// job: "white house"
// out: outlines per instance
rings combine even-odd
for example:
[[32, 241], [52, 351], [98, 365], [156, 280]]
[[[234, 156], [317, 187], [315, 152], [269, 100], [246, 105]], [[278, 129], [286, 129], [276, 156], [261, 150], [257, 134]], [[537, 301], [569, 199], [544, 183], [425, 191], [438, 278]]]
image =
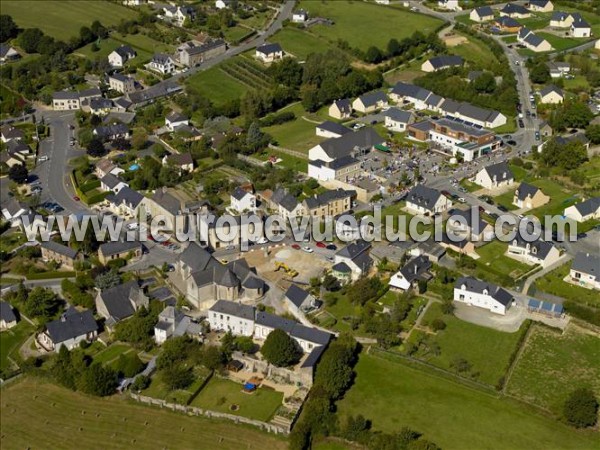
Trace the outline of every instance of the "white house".
[[541, 12], [551, 12], [554, 10], [554, 6], [551, 0], [530, 0], [527, 7], [530, 11]]
[[108, 55], [108, 62], [112, 67], [121, 68], [123, 67], [125, 63], [138, 55], [131, 47], [126, 45], [122, 45], [113, 51]]
[[483, 6], [478, 8], [474, 8], [471, 12], [469, 16], [471, 21], [479, 22], [483, 22], [495, 19], [494, 18], [494, 12], [490, 6]]
[[351, 243], [345, 247], [337, 251], [334, 257], [334, 261], [335, 265], [344, 264], [351, 269], [351, 279], [356, 280], [368, 272], [372, 265], [373, 261], [369, 254], [371, 248], [371, 244], [361, 239]]
[[389, 130], [397, 132], [405, 132], [408, 125], [414, 122], [414, 118], [413, 114], [409, 111], [401, 110], [397, 108], [391, 108], [384, 113], [385, 121], [384, 123], [386, 128]]
[[302, 317], [302, 314], [311, 310], [316, 307], [318, 303], [314, 296], [313, 296], [307, 291], [292, 283], [286, 292], [284, 298], [287, 308], [296, 316]]
[[160, 73], [164, 75], [173, 73], [175, 70], [175, 63], [173, 59], [169, 56], [165, 54], [155, 54], [150, 62], [145, 66], [149, 69]]
[[328, 138], [338, 138], [353, 131], [338, 123], [327, 120], [320, 124], [315, 127], [315, 131], [317, 136]]
[[571, 25], [571, 36], [575, 38], [588, 38], [592, 35], [591, 31], [591, 27], [588, 22], [583, 19], [580, 15], [576, 15]]
[[304, 10], [300, 9], [302, 10], [295, 11], [292, 16], [292, 22], [297, 23], [303, 23], [307, 21], [308, 19], [308, 13]]
[[233, 335], [250, 336], [254, 335], [255, 307], [235, 302], [223, 300], [219, 300], [209, 309], [208, 318], [211, 330], [230, 331]]
[[256, 48], [255, 54], [256, 58], [260, 60], [265, 63], [271, 63], [275, 61], [283, 58], [284, 54], [283, 50], [279, 43], [273, 43], [271, 44], [264, 44]]
[[421, 110], [430, 109], [437, 112], [438, 108], [444, 99], [428, 90], [414, 85], [402, 82], [397, 82], [390, 92], [390, 98], [397, 103], [412, 103], [415, 110]]
[[494, 313], [504, 315], [511, 305], [513, 300], [512, 295], [504, 289], [493, 284], [470, 277], [460, 277], [457, 281], [454, 287], [454, 301], [486, 309]]
[[3, 218], [11, 223], [11, 227], [18, 227], [21, 223], [20, 217], [29, 213], [29, 208], [22, 204], [17, 200], [13, 196], [3, 205], [2, 210], [2, 214]]
[[527, 18], [531, 16], [531, 14], [529, 10], [523, 6], [515, 3], [507, 3], [500, 11], [500, 16], [505, 16], [513, 18]]
[[550, 242], [539, 240], [531, 242], [527, 242], [518, 235], [509, 244], [507, 250], [506, 255], [515, 259], [534, 265], [540, 265], [544, 268], [554, 264], [560, 257], [560, 250]]
[[13, 47], [9, 45], [3, 43], [1, 44], [0, 45], [0, 62], [4, 63], [5, 62], [15, 61], [16, 60], [20, 58], [20, 55], [18, 51]]
[[550, 72], [551, 78], [561, 78], [570, 72], [571, 68], [570, 64], [567, 62], [551, 61], [546, 64]]
[[589, 220], [596, 219], [600, 219], [600, 197], [594, 197], [566, 208], [564, 211], [564, 215], [565, 217], [576, 221], [581, 223]]
[[183, 6], [179, 6], [165, 5], [162, 9], [162, 18], [163, 18], [178, 26], [183, 26], [188, 19], [192, 20], [194, 15], [194, 11], [191, 7]]
[[459, 0], [438, 0], [438, 7], [445, 10], [454, 11], [461, 11], [462, 9], [459, 4]]
[[424, 215], [432, 215], [437, 213], [441, 213], [448, 210], [452, 206], [452, 202], [444, 195], [439, 191], [423, 185], [417, 185], [408, 192], [406, 199], [406, 208], [412, 212]]
[[404, 291], [408, 290], [416, 285], [420, 280], [427, 281], [432, 278], [429, 270], [432, 266], [432, 264], [428, 257], [424, 255], [420, 255], [412, 258], [396, 273], [390, 278], [389, 285], [392, 288]]
[[462, 57], [455, 55], [440, 55], [431, 58], [424, 62], [421, 66], [421, 70], [425, 72], [433, 72], [450, 68], [455, 67], [460, 67], [463, 65], [464, 61]]
[[450, 213], [447, 224], [448, 228], [456, 235], [463, 236], [472, 241], [480, 241], [493, 238], [494, 232], [493, 226], [483, 220], [482, 220], [480, 212], [477, 207], [472, 207], [467, 210], [454, 210]]
[[522, 27], [519, 31], [517, 37], [517, 41], [524, 45], [527, 48], [535, 52], [542, 52], [549, 51], [553, 49], [550, 43], [546, 40], [532, 32], [528, 27]]
[[128, 184], [118, 177], [114, 175], [109, 173], [103, 177], [100, 181], [101, 181], [101, 189], [106, 192], [106, 191], [110, 191], [114, 193], [114, 194], [118, 194], [121, 189], [128, 186]]
[[121, 93], [126, 94], [136, 91], [135, 84], [135, 80], [131, 77], [116, 72], [108, 77], [109, 85], [110, 89]]
[[569, 28], [573, 22], [574, 18], [572, 14], [567, 12], [555, 11], [552, 15], [550, 22], [550, 27], [561, 28]]
[[200, 325], [194, 323], [191, 319], [182, 312], [178, 310], [173, 306], [168, 306], [158, 315], [158, 321], [154, 328], [154, 333], [155, 341], [159, 346], [171, 337], [177, 337], [187, 335], [194, 337], [199, 337], [202, 333]]
[[245, 190], [238, 186], [230, 195], [230, 204], [231, 208], [240, 213], [245, 212], [255, 212], [257, 207], [256, 202], [256, 195], [249, 191]]
[[561, 89], [554, 85], [548, 85], [540, 90], [539, 94], [540, 96], [540, 102], [546, 104], [558, 104], [564, 102], [564, 93]]
[[4, 330], [9, 329], [17, 325], [17, 318], [10, 304], [4, 301], [0, 301], [0, 330]]
[[92, 342], [97, 336], [98, 332], [98, 326], [91, 310], [85, 310], [79, 313], [74, 307], [70, 307], [57, 319], [46, 324], [44, 331], [38, 334], [37, 341], [46, 351], [53, 351], [58, 353], [61, 347], [64, 346], [69, 350], [79, 347], [82, 341]]
[[173, 132], [177, 128], [181, 126], [185, 126], [189, 125], [189, 119], [185, 116], [175, 111], [170, 112], [165, 118], [165, 125], [168, 130]]
[[593, 289], [600, 290], [600, 256], [581, 252], [576, 254], [572, 264], [569, 276], [570, 276], [570, 281], [584, 287]]
[[507, 163], [505, 161], [484, 167], [474, 176], [473, 182], [487, 189], [493, 189], [510, 185], [515, 182], [514, 176]]

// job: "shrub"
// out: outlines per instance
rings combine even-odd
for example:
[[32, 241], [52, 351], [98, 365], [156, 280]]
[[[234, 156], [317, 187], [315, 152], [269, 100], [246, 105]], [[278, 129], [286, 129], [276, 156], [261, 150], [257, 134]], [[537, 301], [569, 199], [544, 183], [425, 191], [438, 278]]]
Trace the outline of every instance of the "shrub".
[[440, 331], [445, 329], [447, 325], [446, 324], [442, 319], [438, 318], [435, 318], [431, 323], [431, 327], [435, 332]]
[[595, 425], [597, 421], [599, 404], [592, 390], [588, 388], [579, 388], [571, 393], [565, 402], [564, 407], [563, 414], [568, 423], [578, 428], [590, 427]]

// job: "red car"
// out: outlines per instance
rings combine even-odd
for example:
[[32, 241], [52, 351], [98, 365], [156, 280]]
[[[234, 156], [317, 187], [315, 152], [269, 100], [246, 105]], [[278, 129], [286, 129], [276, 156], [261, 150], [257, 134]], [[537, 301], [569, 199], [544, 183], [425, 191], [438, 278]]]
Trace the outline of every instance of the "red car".
[[72, 198], [76, 201], [80, 201], [80, 198], [77, 196], [75, 196]]
[[321, 248], [325, 248], [328, 246], [325, 243], [321, 242], [317, 242], [316, 245], [317, 247]]
[[299, 250], [301, 249], [300, 245], [296, 244], [293, 244], [291, 247], [294, 249]]

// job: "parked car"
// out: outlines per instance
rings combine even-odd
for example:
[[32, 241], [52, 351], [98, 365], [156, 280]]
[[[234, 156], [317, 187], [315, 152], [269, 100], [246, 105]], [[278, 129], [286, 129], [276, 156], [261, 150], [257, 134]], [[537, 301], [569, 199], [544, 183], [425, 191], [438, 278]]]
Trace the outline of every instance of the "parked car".
[[296, 250], [300, 250], [301, 249], [300, 245], [296, 244], [292, 244], [291, 247]]
[[325, 243], [321, 242], [317, 242], [316, 245], [317, 247], [321, 248], [325, 248], [328, 246]]
[[525, 127], [524, 123], [522, 119], [519, 119], [518, 121], [518, 125], [520, 128], [524, 128]]
[[462, 203], [466, 203], [466, 199], [461, 197], [457, 199], [458, 201], [458, 202]]
[[308, 253], [313, 253], [314, 251], [313, 249], [308, 246], [304, 246], [303, 248], [302, 246], [302, 250]]
[[538, 141], [542, 138], [541, 137], [539, 131], [536, 131], [535, 134], [535, 140]]
[[334, 244], [330, 244], [325, 247], [329, 250], [333, 250], [333, 251], [337, 250], [337, 246]]
[[498, 209], [503, 212], [508, 212], [508, 209], [502, 205], [498, 205]]
[[80, 198], [77, 196], [75, 196], [72, 198], [76, 201], [80, 201]]
[[255, 242], [260, 245], [268, 243], [268, 239], [266, 237], [262, 237], [260, 238]]

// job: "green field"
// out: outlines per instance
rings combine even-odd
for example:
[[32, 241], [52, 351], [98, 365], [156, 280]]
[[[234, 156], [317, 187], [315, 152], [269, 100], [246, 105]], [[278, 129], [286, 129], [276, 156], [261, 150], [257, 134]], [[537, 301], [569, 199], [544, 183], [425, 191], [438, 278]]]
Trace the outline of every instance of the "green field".
[[540, 37], [546, 39], [552, 46], [555, 50], [559, 51], [568, 49], [579, 45], [585, 43], [588, 39], [581, 39], [569, 38], [557, 36], [553, 34], [545, 32], [537, 32], [536, 34]]
[[207, 70], [198, 72], [187, 79], [186, 82], [188, 88], [206, 97], [217, 104], [222, 104], [232, 100], [241, 98], [249, 89], [248, 87], [228, 75], [217, 66]]
[[304, 159], [284, 153], [268, 148], [261, 152], [262, 153], [257, 153], [251, 156], [264, 161], [268, 160], [270, 156], [275, 156], [281, 160], [275, 165], [277, 167], [288, 168], [298, 172], [306, 173], [308, 169], [308, 163], [307, 159]]
[[568, 283], [562, 280], [569, 274], [571, 264], [569, 263], [561, 266], [540, 278], [535, 281], [535, 286], [536, 290], [561, 297], [565, 299], [592, 306], [600, 307], [600, 297], [597, 291]]
[[456, 33], [463, 36], [468, 39], [468, 42], [457, 46], [451, 47], [451, 52], [463, 57], [467, 61], [474, 63], [478, 67], [482, 69], [492, 69], [494, 65], [498, 61], [489, 48], [483, 41], [472, 36]]
[[277, 141], [277, 145], [286, 148], [307, 153], [310, 149], [326, 139], [316, 135], [316, 124], [310, 120], [315, 120], [314, 115], [307, 113], [300, 103], [298, 103], [277, 112], [293, 112], [297, 119], [281, 124], [263, 128], [262, 130], [270, 135]]
[[495, 240], [475, 249], [481, 257], [476, 261], [477, 267], [475, 274], [476, 277], [490, 281], [502, 284], [504, 280], [509, 279], [513, 281], [533, 269], [533, 267], [509, 257], [505, 255], [508, 244], [497, 240]]
[[562, 407], [569, 394], [577, 387], [585, 386], [594, 390], [597, 396], [600, 396], [600, 338], [586, 333], [579, 332], [571, 326], [564, 334], [544, 327], [535, 325], [526, 343], [522, 354], [509, 381], [508, 392], [511, 394], [550, 410], [558, 415], [562, 415]]
[[[2, 427], [10, 432], [3, 432], [0, 444], [2, 448], [30, 448], [91, 449], [121, 449], [125, 448], [152, 449], [165, 447], [208, 450], [217, 449], [232, 450], [247, 449], [287, 449], [287, 443], [274, 435], [261, 432], [257, 429], [226, 421], [220, 421], [174, 413], [157, 407], [148, 407], [126, 400], [127, 396], [119, 396], [103, 399], [88, 396], [32, 378], [27, 378], [2, 388]], [[70, 436], [67, 440], [66, 433]]]
[[309, 32], [325, 38], [334, 44], [339, 38], [349, 42], [351, 47], [356, 47], [364, 51], [372, 45], [384, 50], [390, 38], [402, 39], [411, 35], [418, 30], [426, 34], [435, 30], [443, 22], [438, 19], [400, 9], [386, 7], [370, 3], [339, 0], [326, 2], [318, 0], [303, 0], [298, 7], [307, 10], [312, 17], [322, 17], [335, 21], [334, 26], [316, 25], [311, 27]]
[[193, 368], [195, 379], [193, 383], [185, 389], [175, 390], [170, 390], [168, 387], [162, 380], [160, 371], [153, 375], [150, 386], [142, 392], [143, 395], [176, 403], [185, 405], [189, 404], [192, 397], [203, 385], [211, 374], [209, 370], [202, 366], [197, 366]]
[[93, 356], [94, 362], [98, 362], [104, 364], [112, 361], [118, 358], [122, 354], [128, 353], [134, 350], [129, 345], [125, 344], [113, 344]]
[[285, 52], [289, 53], [300, 60], [305, 60], [308, 55], [312, 53], [321, 53], [333, 47], [325, 40], [317, 37], [309, 33], [295, 28], [287, 27], [284, 28], [273, 36], [272, 40], [279, 43], [281, 45]]
[[4, 370], [12, 367], [11, 360], [16, 362], [20, 361], [19, 349], [27, 339], [34, 331], [34, 327], [29, 322], [22, 320], [14, 327], [0, 333], [0, 370]]
[[113, 2], [104, 1], [42, 0], [33, 1], [29, 0], [3, 0], [1, 4], [2, 14], [11, 15], [15, 22], [22, 28], [39, 28], [45, 33], [59, 40], [67, 41], [71, 38], [78, 36], [82, 26], [90, 26], [94, 20], [98, 20], [105, 26], [112, 26], [118, 24], [122, 19], [128, 20], [136, 18], [138, 14], [134, 11]]
[[[282, 403], [283, 394], [266, 387], [260, 387], [253, 393], [249, 394], [244, 392], [241, 384], [229, 380], [213, 377], [192, 402], [190, 406], [243, 416], [249, 418], [268, 422]], [[230, 409], [231, 405], [236, 405], [239, 407], [235, 412]]]
[[349, 414], [361, 414], [372, 421], [374, 429], [394, 433], [407, 426], [422, 433], [424, 438], [432, 441], [445, 450], [483, 449], [494, 450], [504, 450], [593, 449], [597, 443], [597, 434], [576, 432], [560, 422], [547, 418], [519, 403], [506, 399], [499, 399], [492, 395], [437, 376], [429, 372], [406, 366], [402, 362], [391, 361], [363, 353], [356, 367], [357, 377], [351, 389], [337, 405], [341, 420]]
[[440, 317], [447, 325], [446, 329], [439, 331], [433, 336], [429, 335], [426, 339], [430, 342], [436, 342], [439, 346], [441, 351], [437, 356], [430, 353], [426, 355], [417, 355], [417, 357], [441, 368], [452, 371], [452, 362], [458, 358], [463, 358], [471, 364], [472, 368], [469, 374], [463, 375], [495, 387], [508, 368], [510, 357], [516, 349], [521, 333], [507, 333], [480, 326], [463, 321], [452, 315], [443, 315], [440, 303], [434, 303], [428, 309], [423, 319], [423, 324], [428, 324]]

